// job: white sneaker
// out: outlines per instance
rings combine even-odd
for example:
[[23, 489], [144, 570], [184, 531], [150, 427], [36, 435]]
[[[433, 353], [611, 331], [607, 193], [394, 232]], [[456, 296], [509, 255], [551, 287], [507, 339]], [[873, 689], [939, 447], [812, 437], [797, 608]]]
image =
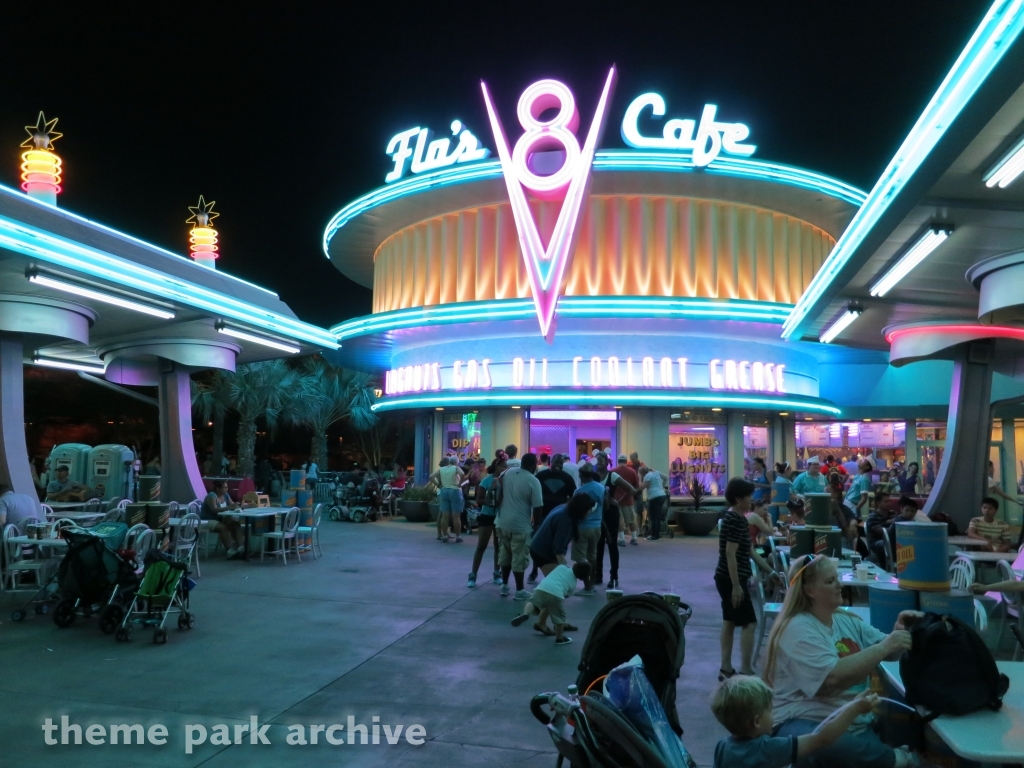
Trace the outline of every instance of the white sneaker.
[[524, 589], [520, 590], [517, 590], [514, 596], [514, 600], [519, 601], [523, 601], [528, 600], [532, 597], [532, 593]]
[[503, 584], [500, 591], [500, 595], [503, 597], [508, 596], [510, 591], [509, 586], [508, 584]]
[[916, 753], [910, 752], [906, 746], [894, 749], [895, 757], [894, 768], [911, 768], [922, 765], [920, 758]]
[[233, 557], [238, 553], [238, 549], [228, 549], [226, 553], [227, 557], [229, 558]]

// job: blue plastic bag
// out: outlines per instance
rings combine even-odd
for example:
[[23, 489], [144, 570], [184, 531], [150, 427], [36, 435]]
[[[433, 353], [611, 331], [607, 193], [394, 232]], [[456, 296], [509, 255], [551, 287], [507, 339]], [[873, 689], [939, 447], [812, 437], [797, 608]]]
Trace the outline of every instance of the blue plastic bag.
[[604, 683], [605, 694], [620, 711], [640, 732], [649, 742], [655, 745], [665, 758], [667, 764], [673, 768], [697, 768], [695, 763], [669, 724], [662, 705], [644, 672], [639, 657], [635, 657], [630, 661], [612, 670], [608, 675]]

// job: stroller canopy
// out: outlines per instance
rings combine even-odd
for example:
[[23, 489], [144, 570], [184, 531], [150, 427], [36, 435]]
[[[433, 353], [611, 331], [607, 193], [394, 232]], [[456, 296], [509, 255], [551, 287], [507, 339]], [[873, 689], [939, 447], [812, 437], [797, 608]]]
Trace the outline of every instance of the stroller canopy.
[[643, 594], [626, 596], [606, 604], [595, 617], [582, 650], [577, 685], [582, 695], [599, 678], [606, 675], [613, 669], [637, 655], [642, 659], [645, 673], [663, 705], [671, 727], [678, 734], [682, 733], [675, 704], [676, 695], [675, 686], [685, 655], [685, 619], [678, 611], [659, 596]]

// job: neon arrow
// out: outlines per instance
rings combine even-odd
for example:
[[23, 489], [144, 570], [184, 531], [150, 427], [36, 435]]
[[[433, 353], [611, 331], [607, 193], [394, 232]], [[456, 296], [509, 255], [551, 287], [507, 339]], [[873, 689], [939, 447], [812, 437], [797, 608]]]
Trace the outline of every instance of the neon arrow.
[[[485, 83], [480, 82], [513, 212], [542, 335], [550, 343], [554, 337], [555, 314], [563, 280], [574, 253], [579, 234], [578, 221], [583, 202], [589, 195], [592, 163], [605, 126], [608, 107], [616, 78], [614, 65], [609, 72], [587, 137], [581, 150], [574, 134], [579, 119], [572, 94], [564, 84], [553, 80], [542, 80], [528, 87], [521, 96], [517, 111], [525, 132], [511, 153], [504, 130]], [[529, 208], [524, 188], [542, 199], [556, 199], [564, 191], [563, 204], [547, 247], [542, 243], [536, 222]], [[534, 148], [547, 149], [559, 144], [567, 153], [562, 168], [548, 176], [538, 176], [529, 169], [527, 161]], [[540, 121], [540, 114], [557, 105], [559, 113], [552, 119]]]

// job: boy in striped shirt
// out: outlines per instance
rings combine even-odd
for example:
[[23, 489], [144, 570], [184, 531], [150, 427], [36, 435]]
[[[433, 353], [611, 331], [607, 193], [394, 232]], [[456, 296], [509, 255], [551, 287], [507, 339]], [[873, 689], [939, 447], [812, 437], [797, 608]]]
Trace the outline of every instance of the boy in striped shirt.
[[988, 545], [988, 550], [998, 552], [1008, 552], [1011, 548], [1009, 525], [1004, 521], [996, 519], [999, 503], [995, 498], [985, 496], [981, 505], [982, 516], [971, 519], [967, 533], [968, 538], [986, 541]]

